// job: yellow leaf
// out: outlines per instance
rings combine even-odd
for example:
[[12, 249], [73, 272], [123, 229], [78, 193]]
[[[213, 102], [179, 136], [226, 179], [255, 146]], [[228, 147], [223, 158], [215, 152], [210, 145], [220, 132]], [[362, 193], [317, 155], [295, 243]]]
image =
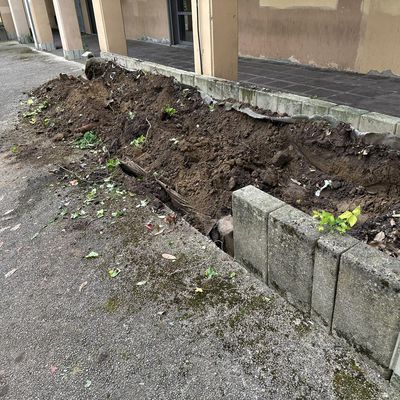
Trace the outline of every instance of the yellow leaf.
[[337, 218], [342, 219], [346, 219], [346, 220], [350, 218], [353, 215], [351, 211], [346, 211]]
[[195, 290], [196, 293], [203, 293], [203, 289], [202, 288], [196, 287]]

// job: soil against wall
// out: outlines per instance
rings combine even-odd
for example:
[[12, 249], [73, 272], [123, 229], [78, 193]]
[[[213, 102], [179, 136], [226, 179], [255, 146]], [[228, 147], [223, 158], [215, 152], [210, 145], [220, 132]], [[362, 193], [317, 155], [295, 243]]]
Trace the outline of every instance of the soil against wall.
[[[231, 213], [231, 192], [251, 184], [308, 213], [314, 210], [326, 210], [337, 214], [361, 205], [362, 214], [351, 234], [396, 256], [400, 256], [400, 152], [383, 146], [368, 146], [352, 137], [350, 127], [345, 123], [334, 129], [325, 122], [301, 122], [286, 125], [256, 120], [234, 110], [227, 110], [223, 103], [212, 106], [205, 105], [196, 89], [183, 86], [166, 77], [126, 71], [109, 63], [103, 76], [92, 81], [63, 75], [39, 88], [32, 94], [35, 102], [30, 106], [34, 111], [41, 104], [46, 104], [30, 124], [29, 117], [22, 118], [34, 135], [46, 135], [53, 138], [57, 148], [73, 145], [87, 131], [94, 131], [102, 142], [86, 154], [84, 163], [64, 167], [82, 170], [89, 177], [95, 168], [99, 177], [108, 159], [132, 160], [149, 172], [148, 178], [135, 179], [118, 172], [121, 178], [136, 191], [153, 193], [162, 201], [166, 202], [170, 199], [154, 178], [160, 179], [181, 195], [190, 206], [185, 208], [186, 217], [203, 232], [207, 233], [215, 220]], [[21, 149], [20, 157], [35, 157], [36, 144]], [[316, 191], [323, 186], [325, 180], [332, 180], [332, 185], [316, 196]], [[163, 111], [167, 106], [176, 109], [176, 114], [170, 117]], [[141, 137], [147, 138], [140, 147], [134, 140]]]

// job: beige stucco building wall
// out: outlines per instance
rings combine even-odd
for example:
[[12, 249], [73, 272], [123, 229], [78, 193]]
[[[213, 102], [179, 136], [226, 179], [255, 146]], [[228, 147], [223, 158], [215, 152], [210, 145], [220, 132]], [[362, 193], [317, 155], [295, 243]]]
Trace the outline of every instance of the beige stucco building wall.
[[169, 22], [168, 15], [167, 0], [121, 0], [124, 19], [125, 29], [127, 39], [151, 39], [162, 42], [169, 41]]
[[[400, 76], [400, 0], [239, 0], [239, 54], [244, 56], [263, 57], [271, 59], [288, 60], [305, 64], [363, 72], [377, 71], [382, 72], [388, 70]], [[168, 0], [122, 0], [123, 15], [127, 39], [153, 39], [157, 41], [169, 41]]]
[[324, 67], [330, 67], [361, 72], [389, 70], [394, 73], [400, 75], [400, 0], [239, 0], [239, 24], [240, 54], [250, 56], [297, 61], [303, 64], [311, 64]]

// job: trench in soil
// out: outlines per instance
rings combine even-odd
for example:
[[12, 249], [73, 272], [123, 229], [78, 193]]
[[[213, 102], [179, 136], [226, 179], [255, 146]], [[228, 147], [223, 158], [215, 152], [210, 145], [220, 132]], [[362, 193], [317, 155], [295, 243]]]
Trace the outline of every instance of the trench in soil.
[[[29, 118], [22, 118], [33, 134], [44, 134], [56, 141], [73, 143], [87, 131], [94, 131], [101, 141], [97, 148], [105, 146], [108, 151], [98, 157], [103, 165], [111, 158], [134, 162], [149, 173], [146, 177], [133, 178], [120, 176], [133, 190], [154, 194], [157, 198], [178, 210], [201, 232], [208, 234], [215, 221], [231, 213], [231, 196], [233, 191], [251, 184], [309, 214], [314, 210], [325, 210], [336, 214], [361, 206], [362, 213], [357, 224], [350, 234], [396, 257], [400, 255], [400, 212], [400, 152], [383, 145], [366, 145], [361, 138], [354, 138], [350, 125], [340, 124], [334, 128], [324, 121], [307, 121], [285, 124], [256, 120], [235, 110], [228, 110], [223, 102], [210, 106], [205, 104], [196, 89], [178, 84], [171, 78], [146, 74], [140, 71], [130, 72], [109, 63], [101, 70], [101, 78], [90, 80], [63, 75], [32, 92], [35, 100], [30, 109], [37, 109], [39, 103], [49, 105], [37, 114], [34, 125], [28, 123]], [[319, 198], [314, 194], [326, 179], [332, 181], [332, 185], [321, 192]], [[172, 190], [180, 194], [177, 202], [171, 195]], [[166, 111], [166, 107], [174, 109], [171, 116]], [[169, 191], [162, 187], [157, 180], [167, 185]], [[379, 233], [380, 241], [373, 240]], [[256, 110], [265, 114], [269, 112]]]

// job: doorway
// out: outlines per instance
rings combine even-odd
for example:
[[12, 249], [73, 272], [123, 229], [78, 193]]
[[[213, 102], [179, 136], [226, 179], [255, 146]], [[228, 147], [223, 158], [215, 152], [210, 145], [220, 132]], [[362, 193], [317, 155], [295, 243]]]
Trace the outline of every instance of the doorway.
[[170, 8], [171, 37], [171, 43], [174, 44], [188, 45], [193, 46], [193, 36], [192, 15], [192, 11], [191, 0], [169, 0]]

